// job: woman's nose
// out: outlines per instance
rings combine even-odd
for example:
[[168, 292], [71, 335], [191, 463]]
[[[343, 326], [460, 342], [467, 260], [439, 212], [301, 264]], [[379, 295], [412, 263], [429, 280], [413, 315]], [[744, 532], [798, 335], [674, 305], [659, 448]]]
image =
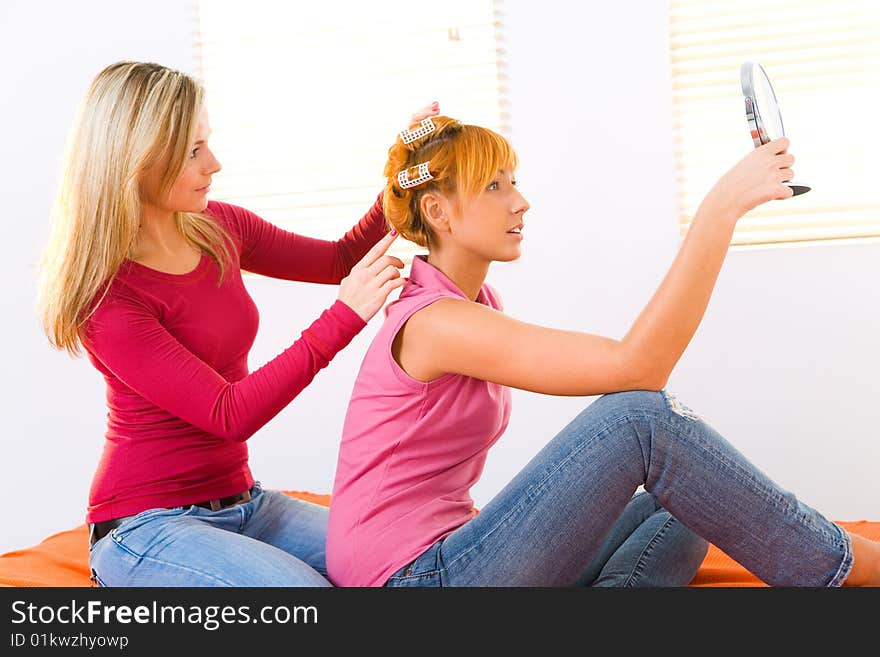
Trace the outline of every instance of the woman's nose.
[[530, 207], [530, 205], [523, 195], [517, 191], [519, 197], [514, 210], [515, 213], [523, 213], [527, 211]]
[[211, 158], [208, 164], [207, 171], [212, 174], [219, 172], [222, 168], [222, 166], [218, 159], [211, 152]]

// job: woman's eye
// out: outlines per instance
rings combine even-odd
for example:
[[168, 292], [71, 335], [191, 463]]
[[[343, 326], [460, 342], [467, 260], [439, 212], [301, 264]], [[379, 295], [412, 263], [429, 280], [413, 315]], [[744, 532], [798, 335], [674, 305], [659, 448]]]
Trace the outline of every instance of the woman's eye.
[[487, 189], [490, 190], [497, 190], [499, 186], [499, 184], [497, 181], [493, 181], [488, 185]]
[[517, 181], [515, 180], [511, 180], [511, 185], [515, 187], [517, 185]]
[[199, 149], [197, 148], [190, 153], [190, 159], [194, 159], [195, 158], [197, 154]]

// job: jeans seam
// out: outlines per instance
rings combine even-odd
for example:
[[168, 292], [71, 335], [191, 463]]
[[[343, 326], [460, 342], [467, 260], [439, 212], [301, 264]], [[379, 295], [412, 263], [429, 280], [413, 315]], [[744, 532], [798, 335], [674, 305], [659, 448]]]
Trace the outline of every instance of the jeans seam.
[[[761, 496], [772, 506], [785, 512], [792, 517], [802, 521], [804, 515], [799, 513], [797, 506], [793, 506], [790, 497], [776, 495], [777, 490], [763, 486], [759, 480], [753, 478], [747, 470], [738, 467], [736, 462], [728, 459], [722, 452], [705, 443], [700, 443], [701, 448], [707, 453], [711, 455], [719, 465], [724, 467], [741, 481], [746, 481], [760, 492]], [[657, 422], [658, 426], [673, 434], [678, 435], [680, 429], [670, 424], [664, 416], [650, 418]], [[837, 536], [814, 524], [809, 524], [811, 529], [830, 539], [837, 538]], [[794, 495], [777, 485], [778, 489], [797, 499]]]
[[645, 546], [639, 555], [637, 560], [625, 582], [624, 586], [629, 587], [633, 586], [637, 576], [641, 574], [646, 564], [646, 560], [660, 539], [661, 540], [671, 525], [675, 520], [671, 515], [655, 533]]
[[[784, 498], [780, 499], [775, 496], [773, 490], [761, 485], [760, 481], [753, 478], [748, 471], [738, 467], [736, 462], [728, 459], [722, 452], [716, 449], [711, 445], [704, 442], [699, 444], [702, 450], [714, 459], [718, 468], [722, 468], [728, 472], [740, 482], [746, 484], [754, 490], [757, 490], [766, 503], [776, 508], [787, 512], [794, 517], [798, 514], [793, 513], [790, 503]], [[667, 417], [663, 415], [648, 418], [659, 426], [657, 427], [678, 436], [681, 428], [669, 423]], [[756, 540], [762, 537], [752, 535]], [[653, 461], [653, 454], [650, 459]], [[653, 450], [653, 440], [651, 446]]]
[[[701, 443], [701, 447], [719, 463], [725, 467], [740, 480], [747, 480], [754, 484], [760, 483], [750, 476], [748, 471], [738, 467], [736, 462], [728, 459], [722, 451], [713, 448], [711, 444]], [[773, 491], [761, 486], [759, 489], [769, 504], [790, 513], [795, 516], [796, 509], [792, 507], [790, 499], [785, 496], [780, 497], [772, 495]], [[668, 414], [656, 414], [651, 411], [646, 411], [649, 420], [657, 422], [658, 426], [675, 435], [679, 435], [681, 428], [670, 423]], [[669, 396], [674, 396], [664, 390], [660, 392], [666, 402], [667, 410], [679, 417], [694, 421], [685, 424], [704, 423], [701, 417], [694, 413], [693, 416], [680, 413], [670, 406]], [[821, 528], [813, 527], [827, 538], [833, 538], [834, 536]], [[788, 492], [777, 486], [781, 490]]]
[[827, 585], [829, 587], [840, 587], [851, 571], [853, 563], [853, 556], [851, 538], [847, 532], [835, 522], [831, 524], [838, 530], [844, 549], [844, 555], [836, 572]]

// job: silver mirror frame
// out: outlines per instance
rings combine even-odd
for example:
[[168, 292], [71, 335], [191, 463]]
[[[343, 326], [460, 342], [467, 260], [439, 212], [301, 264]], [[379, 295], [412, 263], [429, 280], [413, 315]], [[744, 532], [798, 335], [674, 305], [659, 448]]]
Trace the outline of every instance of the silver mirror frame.
[[[771, 141], [766, 131], [764, 121], [761, 116], [757, 101], [757, 96], [753, 73], [756, 66], [768, 81], [768, 88], [778, 112], [778, 104], [773, 87], [769, 83], [769, 78], [760, 63], [747, 61], [742, 64], [740, 74], [742, 91], [745, 98], [746, 117], [755, 148]], [[778, 119], [784, 135], [784, 126], [780, 115]]]
[[[771, 141], [771, 137], [766, 132], [766, 117], [762, 117], [757, 98], [754, 73], [757, 69], [764, 77], [773, 105], [772, 109], [776, 111], [778, 124], [783, 136], [785, 131], [774, 88], [761, 64], [756, 62], [746, 61], [741, 66], [740, 73], [742, 92], [744, 97], [747, 123], [753, 143], [756, 148]], [[792, 189], [794, 197], [812, 190], [811, 186], [801, 182], [788, 181], [784, 184]]]

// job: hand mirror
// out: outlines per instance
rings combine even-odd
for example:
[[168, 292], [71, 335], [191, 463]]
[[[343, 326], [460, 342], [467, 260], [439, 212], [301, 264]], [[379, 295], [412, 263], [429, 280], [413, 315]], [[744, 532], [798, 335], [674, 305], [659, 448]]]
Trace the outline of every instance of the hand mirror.
[[[780, 111], [773, 88], [766, 73], [761, 65], [756, 62], [744, 62], [741, 67], [741, 80], [742, 90], [745, 100], [746, 118], [755, 148], [785, 135]], [[809, 185], [792, 181], [783, 183], [793, 190], [793, 195], [803, 194], [811, 189]]]

